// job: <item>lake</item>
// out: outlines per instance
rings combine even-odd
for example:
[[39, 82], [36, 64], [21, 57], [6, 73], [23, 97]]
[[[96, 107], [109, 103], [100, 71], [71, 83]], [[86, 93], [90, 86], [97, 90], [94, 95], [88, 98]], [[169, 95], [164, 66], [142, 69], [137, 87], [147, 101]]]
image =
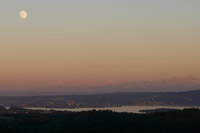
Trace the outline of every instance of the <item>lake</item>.
[[26, 108], [24, 109], [40, 110], [50, 110], [52, 109], [58, 111], [70, 111], [75, 112], [86, 111], [95, 110], [93, 109], [98, 110], [111, 110], [115, 112], [123, 112], [136, 113], [140, 113], [139, 110], [153, 109], [164, 108], [177, 109], [181, 109], [181, 110], [185, 108], [199, 108], [200, 110], [200, 107], [196, 107], [182, 106], [123, 106], [121, 107], [113, 107], [97, 108], [72, 108], [74, 109], [68, 108]]

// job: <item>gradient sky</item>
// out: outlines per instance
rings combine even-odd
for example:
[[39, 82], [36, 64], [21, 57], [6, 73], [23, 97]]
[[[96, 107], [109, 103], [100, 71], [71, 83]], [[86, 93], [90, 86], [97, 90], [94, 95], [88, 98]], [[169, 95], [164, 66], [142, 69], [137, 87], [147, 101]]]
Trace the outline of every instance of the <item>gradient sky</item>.
[[[173, 77], [182, 77], [190, 75], [200, 76], [200, 0], [14, 0], [1, 0], [0, 5], [0, 90], [16, 90], [37, 88], [59, 84], [66, 85], [95, 85], [111, 83], [119, 83], [131, 81], [148, 80], [158, 80]], [[20, 19], [19, 13], [22, 9], [28, 11], [28, 18], [24, 20]]]

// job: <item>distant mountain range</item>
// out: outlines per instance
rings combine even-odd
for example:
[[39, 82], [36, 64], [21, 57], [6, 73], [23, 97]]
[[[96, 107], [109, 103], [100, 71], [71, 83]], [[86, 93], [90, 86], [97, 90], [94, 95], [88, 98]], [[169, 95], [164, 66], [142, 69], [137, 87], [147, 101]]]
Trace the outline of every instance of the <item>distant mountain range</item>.
[[88, 94], [112, 93], [121, 92], [174, 92], [185, 91], [196, 90], [200, 90], [200, 78], [199, 78], [192, 76], [187, 76], [189, 77], [181, 78], [176, 78], [176, 77], [169, 79], [150, 81], [139, 81], [120, 83], [108, 83], [103, 85], [91, 86], [75, 86], [61, 85], [61, 84], [37, 89], [31, 88], [33, 89], [26, 89], [29, 91], [0, 91], [0, 96], [44, 96], [55, 95], [59, 95]]

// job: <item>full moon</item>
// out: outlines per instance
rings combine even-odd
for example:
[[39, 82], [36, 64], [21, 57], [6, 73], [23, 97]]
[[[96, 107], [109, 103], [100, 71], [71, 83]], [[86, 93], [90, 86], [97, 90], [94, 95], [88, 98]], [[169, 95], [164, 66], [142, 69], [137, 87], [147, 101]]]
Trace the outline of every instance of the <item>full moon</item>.
[[28, 14], [27, 13], [26, 11], [20, 11], [19, 16], [21, 17], [19, 18], [26, 19]]

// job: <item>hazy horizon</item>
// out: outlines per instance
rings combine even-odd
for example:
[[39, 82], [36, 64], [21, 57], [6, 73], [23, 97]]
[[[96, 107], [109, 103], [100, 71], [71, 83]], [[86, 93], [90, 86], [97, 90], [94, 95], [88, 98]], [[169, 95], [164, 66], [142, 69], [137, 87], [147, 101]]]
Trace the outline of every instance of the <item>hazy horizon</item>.
[[137, 92], [176, 92], [193, 91], [200, 90], [200, 78], [199, 78], [192, 76], [187, 76], [189, 77], [185, 77], [179, 78], [175, 77], [168, 79], [149, 81], [144, 81], [146, 80], [140, 81], [127, 82], [119, 83], [109, 83], [101, 85], [90, 85], [92, 86], [84, 85], [67, 85], [57, 84], [50, 86], [46, 86], [39, 88], [27, 88], [26, 90], [22, 89], [16, 90], [10, 89], [4, 90], [0, 90], [0, 96], [46, 96], [67, 95], [77, 95], [98, 94], [110, 93]]
[[[10, 1], [6, 0], [2, 0], [0, 6], [0, 75], [0, 91], [45, 91], [83, 93], [109, 92], [142, 91], [182, 91], [187, 90], [200, 89], [200, 7], [200, 1], [194, 0], [156, 0], [152, 1], [146, 0], [83, 0], [68, 1], [64, 0], [44, 0], [40, 1], [26, 0]], [[20, 19], [19, 12], [25, 10], [28, 14], [27, 19]]]

